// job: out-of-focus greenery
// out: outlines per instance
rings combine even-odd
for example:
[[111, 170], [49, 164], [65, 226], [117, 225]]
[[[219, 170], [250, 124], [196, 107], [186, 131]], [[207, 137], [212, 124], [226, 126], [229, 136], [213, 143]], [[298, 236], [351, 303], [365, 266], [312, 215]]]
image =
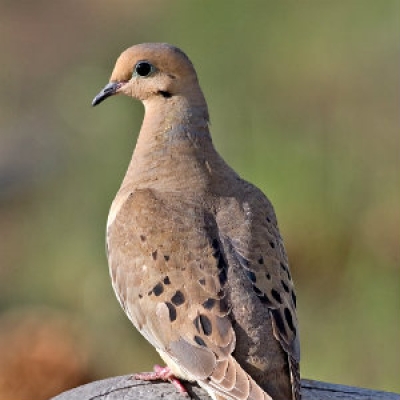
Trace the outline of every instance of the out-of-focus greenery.
[[400, 4], [397, 0], [265, 1], [192, 1], [72, 0], [64, 2], [1, 2], [0, 45], [1, 61], [0, 76], [0, 315], [28, 307], [46, 306], [77, 319], [91, 344], [93, 365], [98, 377], [151, 369], [157, 354], [134, 329], [120, 309], [112, 291], [104, 249], [105, 224], [109, 206], [127, 167], [143, 117], [142, 106], [128, 98], [116, 97], [92, 110], [90, 101], [107, 81], [117, 55], [127, 46], [146, 41], [169, 42], [179, 46], [192, 58], [209, 104], [214, 142], [224, 157], [244, 177], [261, 187], [275, 206], [297, 287], [302, 350], [302, 373], [303, 377], [399, 392], [400, 357], [399, 200], [399, 64]]

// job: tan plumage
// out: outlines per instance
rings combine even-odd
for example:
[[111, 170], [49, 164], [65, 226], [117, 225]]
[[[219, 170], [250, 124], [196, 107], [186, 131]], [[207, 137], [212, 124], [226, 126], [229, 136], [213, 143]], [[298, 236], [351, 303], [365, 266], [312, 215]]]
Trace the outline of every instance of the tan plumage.
[[285, 251], [272, 205], [259, 189], [242, 179], [227, 165], [214, 148], [208, 129], [208, 111], [194, 68], [185, 54], [175, 47], [165, 44], [141, 44], [127, 49], [118, 59], [109, 83], [94, 100], [94, 106], [110, 95], [122, 93], [140, 100], [145, 104], [145, 117], [129, 168], [110, 210], [107, 232], [108, 258], [113, 285], [120, 303], [135, 326], [156, 349], [177, 377], [198, 382], [216, 399], [258, 400], [272, 398], [276, 400], [300, 399], [299, 342], [296, 314], [296, 298]]

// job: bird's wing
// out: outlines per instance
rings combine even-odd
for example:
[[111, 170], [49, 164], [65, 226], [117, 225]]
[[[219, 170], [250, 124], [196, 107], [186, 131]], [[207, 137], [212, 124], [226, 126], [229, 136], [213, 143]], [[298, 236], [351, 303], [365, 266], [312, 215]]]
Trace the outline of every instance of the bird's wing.
[[245, 182], [245, 194], [240, 200], [227, 198], [220, 206], [220, 210], [217, 216], [217, 222], [224, 245], [225, 250], [236, 263], [240, 265], [262, 305], [267, 308], [271, 318], [273, 334], [287, 354], [292, 388], [292, 397], [296, 400], [300, 399], [300, 351], [298, 325], [296, 313], [296, 295], [283, 242], [278, 229], [276, 217], [272, 205], [262, 192], [252, 185]]
[[218, 233], [214, 218], [205, 212], [205, 208], [186, 198], [184, 204], [181, 198], [145, 189], [136, 191], [128, 197], [108, 230], [108, 256], [114, 288], [122, 306], [136, 327], [160, 353], [177, 376], [196, 381], [211, 393], [230, 399], [245, 400], [271, 399], [242, 368], [231, 355], [235, 347], [235, 333], [232, 327], [224, 286], [226, 282], [226, 266], [219, 250]]

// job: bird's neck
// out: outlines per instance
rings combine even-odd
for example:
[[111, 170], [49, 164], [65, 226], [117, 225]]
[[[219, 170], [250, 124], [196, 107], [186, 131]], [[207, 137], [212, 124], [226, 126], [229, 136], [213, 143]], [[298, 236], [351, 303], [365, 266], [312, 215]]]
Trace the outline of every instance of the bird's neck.
[[183, 97], [175, 96], [167, 100], [161, 99], [144, 102], [145, 106], [145, 115], [132, 159], [121, 187], [123, 191], [139, 188], [152, 188], [166, 191], [189, 190], [193, 187], [199, 188], [208, 186], [213, 178], [212, 170], [219, 170], [224, 162], [214, 148], [209, 131], [207, 106], [203, 99], [199, 99], [198, 104]]

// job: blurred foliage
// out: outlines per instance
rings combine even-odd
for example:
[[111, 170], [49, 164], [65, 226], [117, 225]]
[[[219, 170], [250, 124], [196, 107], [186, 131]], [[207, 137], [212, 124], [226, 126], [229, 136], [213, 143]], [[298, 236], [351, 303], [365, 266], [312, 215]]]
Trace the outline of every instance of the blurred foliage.
[[[150, 369], [158, 357], [128, 322], [112, 292], [104, 250], [104, 232], [108, 209], [130, 159], [143, 114], [141, 105], [121, 96], [93, 110], [89, 103], [107, 81], [116, 57], [126, 46], [147, 41], [170, 42], [182, 48], [193, 60], [210, 107], [213, 137], [218, 150], [241, 175], [261, 187], [274, 204], [286, 244], [298, 292], [302, 350], [302, 375], [309, 378], [386, 390], [400, 391], [400, 309], [399, 117], [399, 65], [400, 3], [395, 0], [343, 0], [294, 2], [256, 1], [152, 1], [104, 0], [56, 2], [1, 1], [0, 48], [2, 56], [0, 106], [0, 315], [14, 313], [24, 321], [28, 314], [49, 322], [35, 307], [50, 307], [62, 318], [72, 318], [90, 343], [91, 367], [81, 375], [99, 377]], [[6, 338], [7, 324], [0, 324], [1, 337]], [[65, 384], [73, 387], [77, 380]]]

